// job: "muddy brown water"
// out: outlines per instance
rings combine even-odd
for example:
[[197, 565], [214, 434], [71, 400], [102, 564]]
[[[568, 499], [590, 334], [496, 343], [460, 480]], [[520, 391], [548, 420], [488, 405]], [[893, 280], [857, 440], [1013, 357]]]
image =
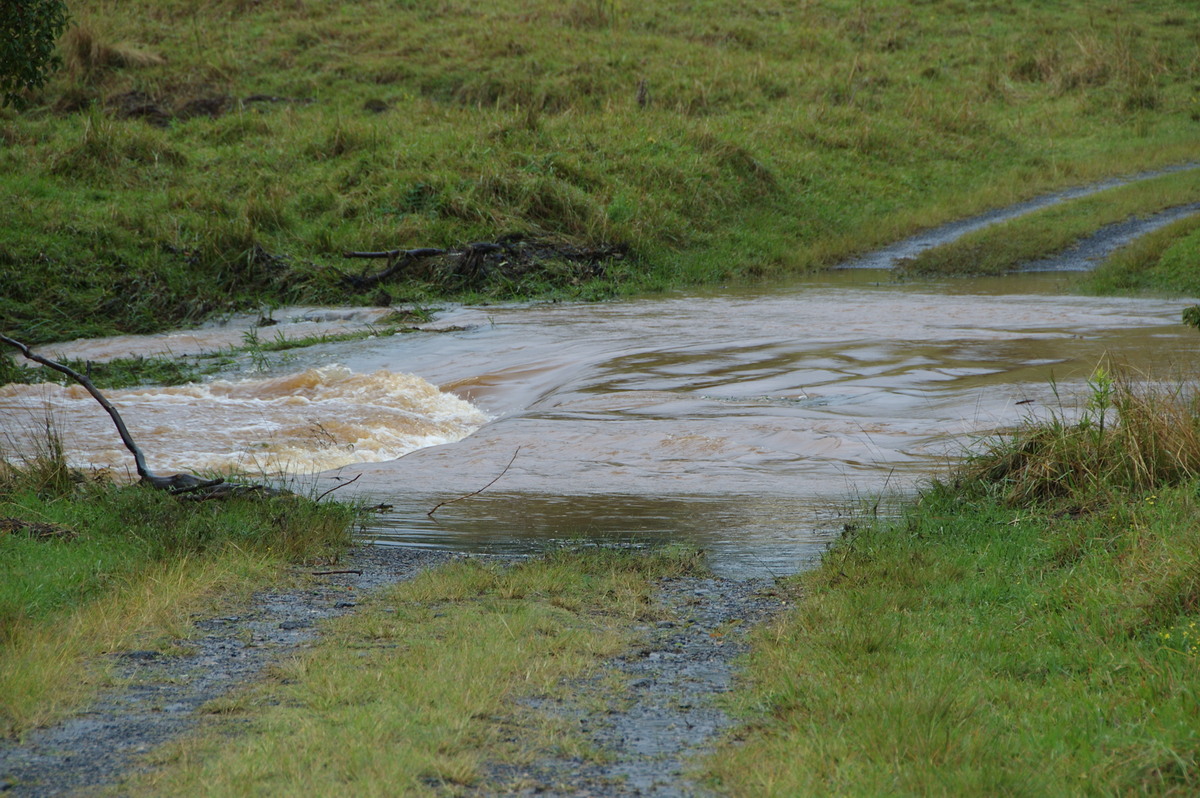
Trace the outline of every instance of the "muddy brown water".
[[[1178, 321], [1189, 301], [1066, 296], [1064, 275], [1036, 274], [981, 280], [896, 283], [885, 271], [853, 270], [758, 290], [724, 290], [601, 304], [550, 304], [444, 309], [426, 332], [320, 345], [243, 361], [241, 371], [201, 386], [109, 392], [156, 470], [226, 468], [317, 475], [291, 479], [316, 492], [356, 479], [343, 493], [390, 506], [362, 534], [383, 543], [467, 551], [526, 552], [560, 541], [650, 542], [681, 539], [707, 548], [717, 572], [734, 577], [786, 574], [811, 561], [842, 528], [848, 513], [871, 508], [878, 493], [904, 492], [959, 455], [971, 438], [1076, 400], [1084, 381], [1105, 356], [1146, 370], [1169, 373], [1194, 361], [1199, 340]], [[78, 465], [131, 468], [99, 406], [77, 389], [11, 386], [0, 390], [4, 445], [9, 452], [30, 450], [48, 411]], [[109, 339], [48, 347], [51, 352], [92, 358], [216, 349], [240, 338], [250, 320], [234, 320], [222, 326], [173, 336]], [[371, 312], [314, 315], [310, 309], [261, 334], [302, 334], [317, 323], [328, 331], [360, 328], [374, 320]]]

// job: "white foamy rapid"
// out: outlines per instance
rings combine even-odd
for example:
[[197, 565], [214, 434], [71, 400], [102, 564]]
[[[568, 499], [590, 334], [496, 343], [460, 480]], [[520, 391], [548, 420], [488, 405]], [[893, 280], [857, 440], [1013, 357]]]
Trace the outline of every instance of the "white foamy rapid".
[[[389, 461], [421, 448], [458, 441], [479, 428], [489, 417], [469, 402], [442, 391], [418, 376], [382, 370], [359, 374], [337, 365], [274, 378], [106, 391], [106, 395], [122, 415], [135, 441], [145, 452], [152, 471], [211, 471], [274, 474], [314, 473], [357, 463]], [[111, 419], [80, 386], [32, 385], [11, 385], [0, 388], [0, 445], [8, 458], [35, 452], [45, 435], [47, 418], [62, 439], [68, 457], [74, 465], [133, 471], [132, 458], [123, 448]]]

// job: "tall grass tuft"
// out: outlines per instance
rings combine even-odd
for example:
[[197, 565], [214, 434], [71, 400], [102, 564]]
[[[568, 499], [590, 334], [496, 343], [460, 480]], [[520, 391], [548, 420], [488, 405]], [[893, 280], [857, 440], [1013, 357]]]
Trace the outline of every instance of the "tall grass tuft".
[[166, 59], [159, 55], [127, 44], [109, 44], [103, 41], [99, 34], [88, 26], [78, 25], [71, 28], [63, 37], [61, 44], [65, 54], [65, 61], [70, 74], [78, 78], [89, 79], [111, 69], [126, 67], [143, 67], [166, 64]]
[[1100, 367], [1089, 382], [1090, 393], [1078, 417], [1072, 420], [1066, 410], [1054, 411], [1049, 419], [1029, 419], [1021, 429], [989, 442], [980, 454], [970, 457], [955, 479], [955, 487], [969, 494], [984, 494], [1001, 497], [1010, 506], [1025, 506], [1065, 499], [1082, 504], [1104, 501], [1117, 494], [1150, 492], [1162, 487], [1181, 484], [1200, 475], [1200, 397], [1194, 384], [1166, 385], [1125, 375], [1113, 376]]

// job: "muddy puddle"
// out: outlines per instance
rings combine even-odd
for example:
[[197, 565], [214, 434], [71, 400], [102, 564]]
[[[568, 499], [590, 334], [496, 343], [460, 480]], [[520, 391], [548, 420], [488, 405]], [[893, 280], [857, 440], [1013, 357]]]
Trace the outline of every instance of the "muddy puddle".
[[[155, 470], [231, 468], [293, 475], [292, 481], [319, 491], [355, 479], [343, 492], [389, 508], [363, 534], [380, 542], [468, 551], [527, 552], [558, 541], [649, 542], [684, 539], [710, 549], [717, 572], [740, 576], [788, 573], [810, 561], [854, 513], [873, 510], [878, 492], [903, 492], [958, 455], [971, 438], [1059, 406], [1050, 380], [1068, 406], [1104, 357], [1162, 374], [1194, 360], [1198, 340], [1178, 320], [1188, 301], [1064, 296], [1069, 275], [1037, 274], [969, 281], [897, 283], [883, 271], [851, 270], [758, 291], [723, 291], [592, 305], [562, 304], [442, 309], [432, 326], [455, 329], [325, 343], [259, 361], [252, 370], [197, 387], [110, 392]], [[8, 452], [31, 447], [48, 411], [77, 464], [130, 470], [103, 411], [77, 389], [11, 386], [0, 390], [0, 413]], [[77, 358], [151, 354], [161, 337], [59, 345], [49, 350]], [[232, 323], [212, 331], [227, 340], [243, 333]], [[189, 347], [205, 350], [204, 330], [190, 332]]]

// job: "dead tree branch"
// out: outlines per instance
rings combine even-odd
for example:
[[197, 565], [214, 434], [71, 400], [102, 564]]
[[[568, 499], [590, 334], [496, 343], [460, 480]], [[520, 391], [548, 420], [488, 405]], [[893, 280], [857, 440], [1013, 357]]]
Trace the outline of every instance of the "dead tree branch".
[[219, 499], [248, 495], [273, 496], [286, 495], [287, 491], [262, 485], [229, 483], [222, 478], [207, 480], [192, 474], [157, 475], [148, 469], [144, 455], [134, 441], [118, 411], [95, 386], [88, 377], [63, 364], [36, 354], [24, 343], [0, 334], [0, 342], [16, 348], [28, 359], [66, 375], [79, 384], [104, 408], [111, 418], [124, 445], [134, 458], [137, 472], [142, 482], [154, 488], [168, 491], [173, 495], [200, 500]]
[[345, 258], [386, 259], [390, 262], [386, 269], [371, 275], [356, 276], [343, 274], [343, 278], [356, 290], [367, 290], [392, 277], [415, 261], [446, 254], [447, 250], [432, 248], [421, 248], [405, 250], [400, 249], [380, 252], [347, 251], [342, 254]]
[[461, 496], [439, 503], [426, 513], [428, 517], [433, 518], [434, 514], [442, 507], [480, 494], [496, 483], [500, 479], [505, 475], [515, 460], [521, 448], [522, 447], [518, 446], [509, 462], [501, 472], [493, 479], [481, 488], [465, 495]]

